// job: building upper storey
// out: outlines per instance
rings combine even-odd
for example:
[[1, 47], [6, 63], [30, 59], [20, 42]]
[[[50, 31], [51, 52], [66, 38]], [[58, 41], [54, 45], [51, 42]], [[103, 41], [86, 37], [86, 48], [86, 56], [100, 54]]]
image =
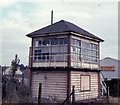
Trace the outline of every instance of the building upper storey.
[[30, 63], [32, 67], [65, 67], [84, 68], [98, 68], [99, 62], [99, 42], [103, 42], [103, 40], [94, 35], [75, 25], [69, 22], [62, 20], [60, 21], [48, 26], [41, 29], [33, 32], [29, 34], [27, 34], [27, 36], [32, 38], [32, 42], [30, 54]]

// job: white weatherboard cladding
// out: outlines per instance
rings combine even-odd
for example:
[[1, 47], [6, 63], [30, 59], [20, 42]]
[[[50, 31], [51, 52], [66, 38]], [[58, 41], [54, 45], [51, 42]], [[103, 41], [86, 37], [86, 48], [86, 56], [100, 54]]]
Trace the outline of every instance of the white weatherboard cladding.
[[56, 96], [57, 100], [64, 100], [66, 99], [67, 89], [67, 73], [65, 72], [40, 72], [38, 73], [33, 73], [32, 78], [32, 96], [34, 97], [38, 97], [39, 82], [40, 83], [42, 83], [42, 97], [47, 98], [53, 97], [54, 99]]
[[[77, 101], [87, 99], [94, 98], [98, 97], [98, 73], [94, 72], [84, 72], [72, 71], [71, 74], [71, 91], [72, 89], [73, 84], [75, 87], [75, 100]], [[86, 91], [82, 92], [81, 90], [81, 86], [80, 88], [81, 85], [81, 81], [80, 83], [81, 79], [80, 76], [82, 75], [90, 75], [90, 91]], [[85, 80], [84, 82], [86, 82]]]
[[67, 62], [42, 62], [38, 63], [33, 63], [33, 67], [66, 67], [67, 66]]
[[98, 64], [93, 64], [80, 62], [72, 61], [71, 64], [71, 66], [78, 68], [86, 68], [97, 69], [98, 68]]

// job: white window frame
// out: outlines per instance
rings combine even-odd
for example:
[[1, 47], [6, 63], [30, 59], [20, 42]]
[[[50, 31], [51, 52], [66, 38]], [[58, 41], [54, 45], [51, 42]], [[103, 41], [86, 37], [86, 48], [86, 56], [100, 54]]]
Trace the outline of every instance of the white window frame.
[[90, 75], [80, 75], [80, 90], [83, 91], [90, 91], [91, 90], [91, 86], [90, 83], [91, 85], [91, 80]]

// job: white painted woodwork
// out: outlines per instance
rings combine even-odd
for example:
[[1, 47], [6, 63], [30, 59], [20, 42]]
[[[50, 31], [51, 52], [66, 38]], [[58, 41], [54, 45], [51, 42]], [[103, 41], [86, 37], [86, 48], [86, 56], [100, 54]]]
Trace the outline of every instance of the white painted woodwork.
[[74, 61], [72, 63], [71, 61], [71, 66], [77, 68], [87, 68], [94, 69], [98, 69], [98, 64], [93, 64], [80, 62]]
[[81, 75], [80, 77], [81, 81], [80, 82], [81, 86], [80, 86], [82, 91], [86, 90], [90, 90], [90, 76], [88, 75]]
[[40, 62], [36, 63], [33, 63], [33, 67], [66, 67], [67, 66], [67, 62]]
[[[73, 84], [75, 87], [75, 100], [77, 101], [87, 99], [94, 98], [98, 97], [98, 73], [96, 72], [85, 72], [71, 71], [71, 91], [72, 89]], [[81, 84], [80, 80], [81, 81], [80, 75], [90, 75], [90, 80], [91, 78], [90, 82], [91, 80], [90, 85], [90, 91], [83, 91], [85, 92], [81, 91], [81, 89], [80, 84], [81, 86], [80, 82]], [[85, 80], [84, 82], [86, 82]]]
[[38, 73], [36, 72], [32, 74], [32, 96], [34, 97], [38, 97], [39, 82], [40, 83], [42, 83], [42, 97], [47, 98], [51, 97], [55, 97], [59, 100], [65, 100], [67, 95], [66, 96], [67, 92], [67, 73], [65, 72], [57, 72], [59, 71], [54, 72], [50, 71], [51, 72], [40, 72]]

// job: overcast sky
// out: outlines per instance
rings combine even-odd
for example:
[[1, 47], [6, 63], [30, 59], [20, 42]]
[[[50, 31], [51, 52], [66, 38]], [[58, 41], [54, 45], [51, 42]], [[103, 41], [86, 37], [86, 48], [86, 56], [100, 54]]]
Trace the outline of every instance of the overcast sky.
[[54, 12], [54, 22], [56, 22], [62, 20], [62, 19], [71, 22], [84, 29], [90, 32], [103, 39], [104, 41], [101, 45], [101, 59], [108, 56], [117, 59], [118, 57], [118, 4], [117, 0], [89, 0], [89, 3], [88, 0], [50, 0], [53, 1], [47, 0], [45, 1], [47, 2], [42, 2], [45, 0], [30, 0], [26, 0], [26, 2], [19, 0], [11, 0], [14, 2], [7, 2], [10, 0], [2, 0], [0, 4], [0, 13], [1, 11], [0, 18], [0, 24], [1, 22], [0, 29], [0, 40], [2, 49], [0, 49], [0, 54], [2, 59], [0, 62], [1, 65], [10, 65], [11, 60], [13, 60], [15, 54], [19, 54], [18, 55], [22, 63], [26, 65], [28, 64], [29, 46], [30, 48], [31, 39], [25, 36], [27, 34], [31, 32], [46, 26], [50, 24], [51, 10], [55, 11]]

